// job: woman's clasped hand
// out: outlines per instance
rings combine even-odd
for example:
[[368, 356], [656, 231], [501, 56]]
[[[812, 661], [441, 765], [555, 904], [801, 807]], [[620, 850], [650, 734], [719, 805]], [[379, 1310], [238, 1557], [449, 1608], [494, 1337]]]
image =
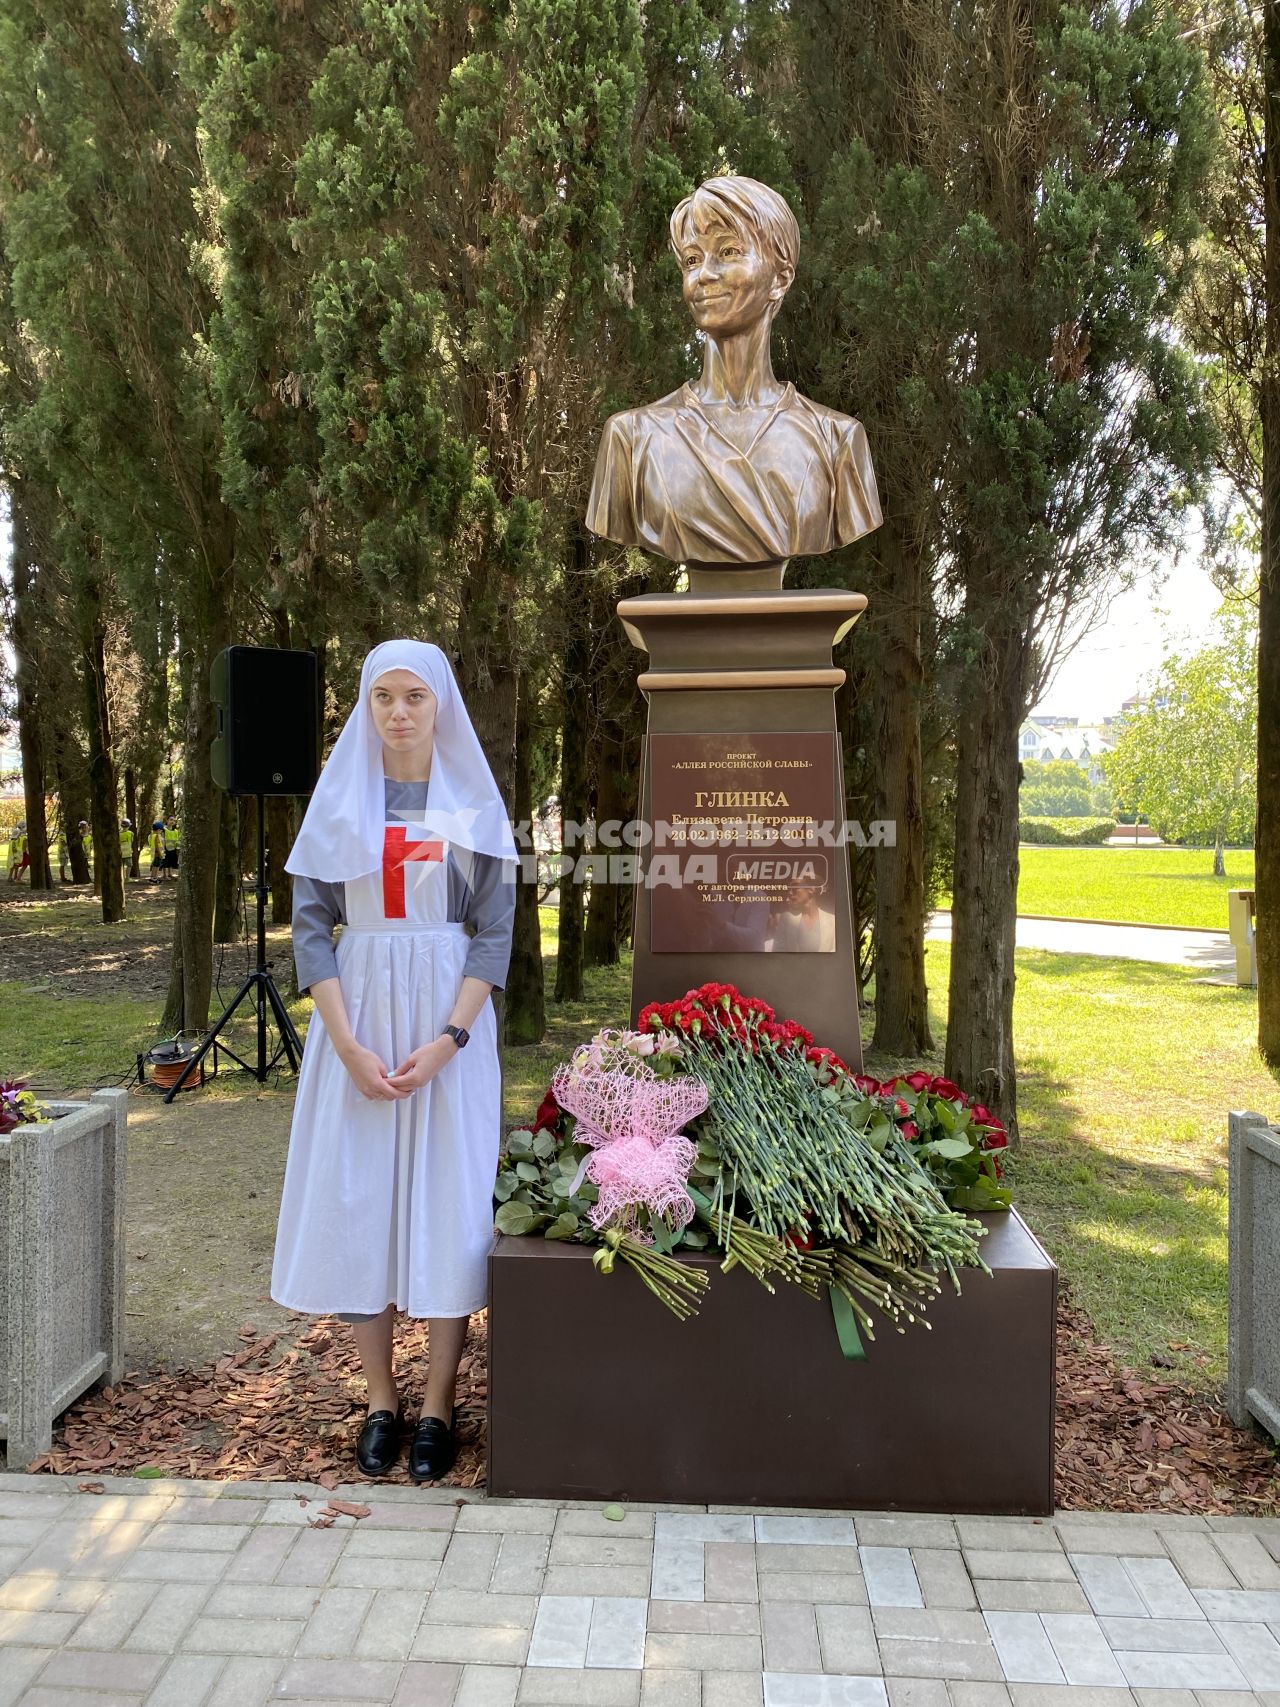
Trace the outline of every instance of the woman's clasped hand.
[[352, 1040], [339, 1054], [350, 1077], [360, 1093], [371, 1100], [401, 1100], [429, 1083], [452, 1056], [459, 1052], [451, 1039], [445, 1038], [423, 1045], [412, 1051], [392, 1072], [375, 1051]]

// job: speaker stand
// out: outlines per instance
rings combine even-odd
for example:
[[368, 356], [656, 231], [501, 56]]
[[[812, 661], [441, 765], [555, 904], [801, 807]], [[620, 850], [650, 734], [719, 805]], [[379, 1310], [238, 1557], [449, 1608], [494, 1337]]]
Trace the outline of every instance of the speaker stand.
[[[163, 1098], [170, 1104], [212, 1049], [216, 1074], [219, 1051], [262, 1083], [284, 1055], [296, 1074], [302, 1055], [302, 1044], [272, 976], [266, 956], [266, 932], [265, 909], [267, 897], [264, 796], [256, 796], [258, 805], [258, 848], [255, 893], [257, 905], [257, 962], [212, 1030], [186, 1064], [181, 1074]], [[257, 1028], [256, 1066], [246, 1061], [219, 1039], [222, 1031], [245, 1000], [251, 1000], [256, 1008]], [[281, 1040], [268, 1059], [268, 1006]]]

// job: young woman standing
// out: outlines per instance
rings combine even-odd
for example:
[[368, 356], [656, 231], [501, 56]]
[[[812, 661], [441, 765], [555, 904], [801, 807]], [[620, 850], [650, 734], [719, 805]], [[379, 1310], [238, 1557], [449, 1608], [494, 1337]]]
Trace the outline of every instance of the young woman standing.
[[[444, 654], [434, 645], [398, 639], [376, 647], [363, 662], [359, 699], [321, 775], [286, 867], [294, 876], [294, 948], [298, 980], [315, 1002], [299, 1080], [276, 1243], [270, 1295], [287, 1308], [351, 1321], [368, 1389], [368, 1412], [356, 1452], [365, 1474], [385, 1474], [396, 1463], [405, 1423], [392, 1365], [394, 1312], [428, 1318], [430, 1357], [424, 1402], [410, 1450], [409, 1473], [418, 1482], [446, 1475], [456, 1456], [452, 1419], [456, 1378], [470, 1315], [485, 1304], [501, 1114], [497, 1029], [490, 993], [504, 984], [510, 958], [516, 853], [507, 814]], [[335, 954], [331, 932], [343, 925]]]

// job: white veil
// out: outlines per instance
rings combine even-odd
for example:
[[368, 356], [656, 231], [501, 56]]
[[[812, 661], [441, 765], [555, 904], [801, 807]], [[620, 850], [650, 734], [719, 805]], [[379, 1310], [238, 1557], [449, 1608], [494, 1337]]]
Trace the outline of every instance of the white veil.
[[358, 698], [320, 775], [285, 867], [291, 873], [334, 882], [355, 880], [381, 868], [385, 820], [383, 750], [370, 710], [370, 693], [375, 680], [393, 670], [408, 670], [429, 686], [438, 699], [427, 808], [413, 819], [452, 844], [501, 859], [519, 860], [507, 812], [444, 652], [433, 644], [400, 638], [377, 645], [364, 659]]

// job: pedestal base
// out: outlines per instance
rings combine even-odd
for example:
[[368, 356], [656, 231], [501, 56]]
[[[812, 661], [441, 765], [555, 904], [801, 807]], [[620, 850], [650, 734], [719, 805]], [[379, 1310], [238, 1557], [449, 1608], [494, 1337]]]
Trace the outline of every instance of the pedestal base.
[[1015, 1212], [980, 1216], [989, 1231], [982, 1248], [994, 1275], [964, 1270], [960, 1297], [947, 1288], [930, 1309], [931, 1330], [879, 1327], [865, 1363], [843, 1361], [828, 1304], [783, 1286], [772, 1296], [740, 1269], [723, 1275], [709, 1258], [713, 1281], [696, 1319], [680, 1325], [622, 1265], [607, 1278], [593, 1270], [590, 1248], [532, 1238], [499, 1238], [491, 1257], [488, 1492], [509, 1497], [1049, 1515], [1053, 1510], [1056, 1267]]

